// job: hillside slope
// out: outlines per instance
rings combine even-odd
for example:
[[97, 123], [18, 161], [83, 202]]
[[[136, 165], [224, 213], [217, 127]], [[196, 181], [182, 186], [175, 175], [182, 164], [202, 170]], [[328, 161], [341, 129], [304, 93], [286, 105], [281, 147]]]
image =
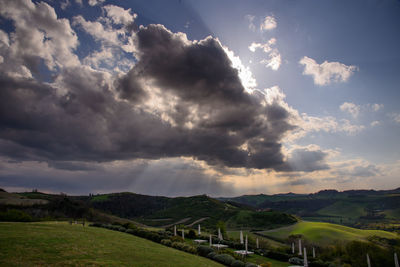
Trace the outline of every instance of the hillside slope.
[[396, 224], [400, 223], [400, 188], [392, 190], [383, 190], [379, 191], [371, 190], [350, 190], [341, 192], [334, 190], [323, 190], [317, 193], [305, 195], [306, 194], [295, 194], [291, 193], [287, 194], [266, 195], [262, 194], [258, 195], [246, 195], [233, 198], [220, 198], [221, 201], [227, 201], [250, 205], [257, 209], [271, 209], [300, 216], [306, 220], [331, 222], [360, 227], [363, 225], [367, 226], [373, 223], [383, 223], [390, 224], [389, 228]]
[[357, 240], [366, 241], [369, 237], [376, 236], [389, 239], [399, 239], [400, 237], [398, 234], [379, 230], [362, 230], [341, 225], [328, 223], [316, 222], [307, 222], [303, 221], [287, 227], [260, 232], [258, 233], [264, 236], [280, 240], [285, 240], [291, 235], [301, 235], [310, 241], [322, 245], [332, 244], [336, 241], [350, 241]]
[[4, 192], [10, 198], [23, 199], [31, 202], [36, 201], [34, 205], [28, 206], [7, 200], [4, 204], [0, 203], [0, 221], [21, 221], [12, 219], [16, 209], [24, 213], [20, 215], [33, 218], [25, 221], [62, 219], [67, 220], [85, 219], [91, 221], [104, 222], [133, 223], [150, 226], [167, 228], [175, 224], [183, 224], [189, 227], [197, 227], [198, 223], [211, 230], [215, 230], [216, 225], [219, 221], [228, 222], [230, 228], [241, 227], [267, 229], [291, 224], [297, 221], [293, 216], [279, 212], [260, 212], [249, 206], [233, 202], [223, 202], [205, 195], [201, 195], [189, 197], [178, 197], [174, 198], [142, 195], [128, 192], [82, 196], [72, 196], [48, 194], [37, 192], [30, 192], [11, 194]]
[[272, 217], [264, 212], [256, 212], [254, 208], [239, 203], [231, 202], [223, 202], [204, 195], [188, 197], [179, 197], [173, 198], [148, 196], [129, 193], [112, 194], [95, 196], [90, 200], [90, 204], [97, 209], [109, 212], [117, 216], [129, 218], [150, 226], [167, 226], [175, 223], [188, 225], [192, 225], [199, 220], [204, 227], [214, 228], [218, 221], [230, 222], [227, 224], [232, 227], [239, 226], [243, 226], [244, 222], [239, 222], [242, 216], [237, 216], [240, 214], [246, 214], [248, 218], [259, 218], [262, 214], [263, 220], [247, 220], [246, 222], [248, 227], [259, 227], [267, 229], [272, 225], [287, 225], [296, 222], [296, 219], [290, 215], [275, 212]]
[[135, 266], [145, 267], [162, 266], [168, 267], [177, 266], [191, 266], [216, 267], [221, 265], [210, 260], [174, 249], [140, 238], [127, 234], [94, 227], [86, 227], [53, 222], [55, 223], [0, 223], [0, 266], [41, 266], [45, 265], [58, 266]]

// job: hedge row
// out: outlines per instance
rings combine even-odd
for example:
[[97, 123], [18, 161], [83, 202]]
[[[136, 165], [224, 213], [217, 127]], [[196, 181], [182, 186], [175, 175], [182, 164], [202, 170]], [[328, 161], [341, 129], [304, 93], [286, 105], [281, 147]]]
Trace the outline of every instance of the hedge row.
[[211, 253], [207, 254], [207, 257], [213, 260], [225, 265], [225, 266], [238, 267], [256, 267], [258, 266], [254, 264], [249, 262], [245, 263], [239, 260], [237, 260], [233, 257], [231, 255], [225, 254], [218, 254], [214, 252], [209, 252]]
[[168, 239], [169, 235], [165, 232], [154, 232], [139, 228], [131, 226], [132, 227], [128, 229], [120, 225], [103, 224], [99, 223], [94, 223], [89, 226], [98, 227], [100, 227], [112, 230], [123, 232], [144, 238], [155, 242], [159, 243], [164, 239]]
[[29, 222], [33, 221], [32, 217], [28, 214], [23, 211], [15, 209], [7, 209], [6, 211], [2, 212], [0, 212], [0, 221], [20, 222]]

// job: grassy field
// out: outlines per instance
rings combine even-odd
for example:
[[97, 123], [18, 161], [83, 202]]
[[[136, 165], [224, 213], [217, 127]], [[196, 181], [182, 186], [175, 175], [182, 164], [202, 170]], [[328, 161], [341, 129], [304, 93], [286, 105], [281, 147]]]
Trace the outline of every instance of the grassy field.
[[[268, 238], [256, 235], [253, 233], [249, 231], [243, 230], [243, 236], [248, 235], [250, 242], [252, 242], [254, 243], [257, 237], [259, 240], [261, 246], [263, 242], [265, 242], [269, 245], [268, 246], [275, 248], [288, 246], [284, 244]], [[239, 240], [240, 238], [240, 231], [234, 230], [230, 231], [227, 231], [228, 237], [231, 238]]]
[[310, 241], [318, 243], [324, 245], [334, 242], [336, 240], [346, 241], [357, 240], [364, 240], [368, 237], [374, 235], [386, 238], [392, 239], [396, 238], [400, 238], [400, 236], [394, 233], [385, 231], [377, 230], [362, 230], [358, 229], [335, 224], [326, 223], [318, 222], [307, 222], [303, 221], [294, 225], [277, 229], [266, 231], [261, 232], [263, 235], [284, 240], [290, 235], [295, 234], [300, 234]]
[[208, 259], [193, 255], [127, 234], [94, 227], [83, 227], [79, 225], [72, 225], [62, 222], [43, 222], [39, 223], [0, 223], [0, 266], [41, 266], [45, 265], [58, 266], [169, 266], [206, 266], [215, 267], [221, 265]]
[[345, 201], [339, 201], [329, 206], [319, 210], [318, 213], [322, 215], [336, 216], [339, 217], [355, 219], [361, 216], [366, 216], [365, 207], [362, 203]]
[[268, 258], [254, 254], [250, 255], [247, 258], [249, 262], [255, 263], [259, 265], [267, 262], [271, 263], [271, 266], [274, 267], [287, 267], [290, 265], [286, 262], [283, 262]]
[[48, 202], [47, 200], [39, 199], [31, 199], [22, 197], [16, 194], [12, 194], [7, 192], [1, 191], [0, 192], [0, 205], [13, 205], [28, 206], [44, 204], [47, 204]]

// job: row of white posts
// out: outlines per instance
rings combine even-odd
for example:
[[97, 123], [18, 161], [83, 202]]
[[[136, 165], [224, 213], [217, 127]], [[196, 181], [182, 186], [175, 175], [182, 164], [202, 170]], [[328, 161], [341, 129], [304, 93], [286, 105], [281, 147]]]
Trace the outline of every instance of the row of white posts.
[[[299, 250], [298, 254], [299, 256], [303, 255], [304, 267], [308, 267], [307, 252], [306, 247], [303, 248], [303, 250], [302, 250], [302, 246], [301, 239], [298, 240], [299, 243], [298, 248], [299, 246]], [[292, 254], [296, 253], [295, 252], [295, 244], [296, 243], [292, 242]], [[312, 253], [314, 259], [316, 256], [315, 251], [315, 247], [312, 248]]]
[[[243, 244], [244, 242], [242, 229], [240, 232], [240, 243]], [[259, 240], [260, 239], [256, 238], [256, 248], [259, 249]], [[247, 234], [246, 236], [246, 243], [247, 241]]]
[[[201, 235], [201, 227], [199, 223], [198, 228], [198, 235]], [[174, 236], [178, 235], [177, 234], [176, 224], [175, 226], [174, 224]], [[182, 231], [182, 237], [184, 240], [184, 229], [180, 230]], [[219, 231], [220, 233], [220, 230]]]
[[[394, 259], [395, 267], [399, 267], [399, 263], [397, 254], [395, 251], [394, 255]], [[371, 264], [368, 252], [366, 255], [367, 262], [367, 266], [370, 267], [371, 267]]]
[[[394, 255], [394, 259], [395, 267], [399, 267], [399, 263], [397, 254], [395, 251]], [[371, 264], [368, 252], [366, 255], [367, 262], [367, 266], [370, 267], [371, 267]]]
[[[306, 247], [302, 248], [301, 239], [298, 240], [299, 246], [299, 250], [298, 254], [299, 256], [303, 255], [304, 259], [304, 267], [308, 267], [307, 252]], [[243, 233], [241, 229], [240, 234], [240, 242], [241, 244], [245, 243], [245, 250], [247, 255], [248, 249], [248, 238], [246, 234], [244, 242]], [[399, 264], [397, 253], [394, 253], [394, 259], [395, 267], [400, 267]], [[223, 237], [220, 228], [218, 228], [218, 239], [223, 241]], [[368, 253], [366, 255], [368, 267], [371, 267], [371, 264], [370, 259]], [[292, 254], [296, 253], [295, 252], [295, 245], [293, 241], [292, 243]], [[315, 247], [312, 248], [312, 253], [314, 259], [316, 256], [315, 251]], [[201, 235], [201, 227], [199, 223], [198, 228], [198, 235]], [[210, 235], [209, 238], [209, 243], [211, 247], [212, 245], [212, 235]], [[176, 237], [177, 233], [176, 225], [174, 225], [174, 237], [175, 235]], [[259, 247], [259, 241], [257, 237], [256, 239], [256, 244], [257, 250]], [[184, 229], [182, 229], [182, 237], [184, 240]]]
[[[301, 239], [299, 239], [299, 250], [298, 255], [300, 255], [301, 256], [303, 252], [304, 254], [303, 253], [304, 259], [304, 267], [308, 267], [307, 254], [306, 247], [303, 248], [303, 250], [302, 252], [301, 245]], [[395, 267], [400, 267], [399, 264], [397, 253], [395, 251], [394, 255], [394, 259]], [[368, 252], [366, 255], [367, 262], [367, 266], [370, 267], [371, 267], [371, 264]], [[295, 252], [295, 245], [293, 241], [292, 243], [292, 254], [296, 253]], [[316, 256], [315, 253], [315, 249], [313, 246], [313, 258], [317, 257]]]

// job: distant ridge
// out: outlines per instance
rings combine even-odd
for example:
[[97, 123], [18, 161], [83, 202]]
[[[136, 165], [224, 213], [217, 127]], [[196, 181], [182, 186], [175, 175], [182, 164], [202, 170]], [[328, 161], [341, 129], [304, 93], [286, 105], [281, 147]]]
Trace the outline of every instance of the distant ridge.
[[307, 194], [298, 194], [290, 192], [289, 193], [269, 195], [264, 194], [252, 195], [245, 195], [237, 197], [227, 198], [217, 198], [220, 200], [240, 203], [248, 205], [260, 210], [266, 210], [270, 209], [297, 215], [307, 220], [321, 221], [337, 223], [351, 226], [366, 227], [370, 224], [381, 222], [389, 223], [396, 223], [400, 218], [400, 188], [388, 190], [361, 189], [340, 191], [333, 189], [329, 189], [321, 190], [315, 193]]

